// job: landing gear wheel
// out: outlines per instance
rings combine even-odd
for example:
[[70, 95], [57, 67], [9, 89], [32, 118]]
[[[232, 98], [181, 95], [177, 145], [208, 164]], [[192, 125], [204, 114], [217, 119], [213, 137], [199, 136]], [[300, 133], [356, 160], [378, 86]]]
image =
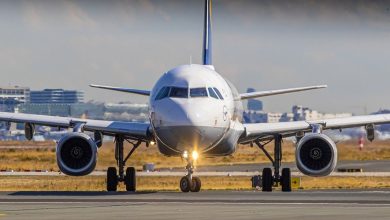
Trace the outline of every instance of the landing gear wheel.
[[199, 192], [201, 188], [201, 181], [199, 177], [193, 177], [192, 180], [192, 182], [190, 190], [192, 192]]
[[134, 167], [128, 167], [126, 170], [126, 174], [124, 180], [126, 188], [126, 191], [130, 191], [132, 192], [136, 191], [136, 171]]
[[107, 171], [107, 191], [117, 191], [118, 179], [117, 175], [117, 171], [115, 167], [109, 167]]
[[192, 183], [191, 183], [190, 179], [186, 176], [185, 176], [181, 178], [180, 183], [180, 188], [182, 192], [189, 192], [191, 188]]
[[272, 172], [271, 168], [264, 168], [262, 174], [262, 191], [265, 192], [272, 192], [273, 179]]
[[283, 193], [284, 192], [291, 192], [291, 170], [288, 168], [283, 168], [282, 171], [281, 184]]

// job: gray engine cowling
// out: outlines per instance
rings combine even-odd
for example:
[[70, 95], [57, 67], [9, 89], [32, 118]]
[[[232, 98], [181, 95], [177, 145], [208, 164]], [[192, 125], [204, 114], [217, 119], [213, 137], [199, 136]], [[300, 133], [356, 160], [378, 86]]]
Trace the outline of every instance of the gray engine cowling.
[[75, 176], [80, 176], [87, 175], [92, 172], [95, 168], [97, 160], [97, 146], [91, 137], [83, 133], [73, 132], [75, 133], [70, 133], [65, 136], [58, 142], [56, 152], [57, 163], [60, 170], [64, 173], [68, 175]]
[[337, 163], [337, 149], [335, 143], [327, 136], [323, 134], [312, 133], [304, 136], [298, 143], [295, 155], [296, 155], [296, 163], [299, 170], [306, 175], [311, 176], [319, 177], [320, 176], [326, 176], [330, 174], [335, 168]]

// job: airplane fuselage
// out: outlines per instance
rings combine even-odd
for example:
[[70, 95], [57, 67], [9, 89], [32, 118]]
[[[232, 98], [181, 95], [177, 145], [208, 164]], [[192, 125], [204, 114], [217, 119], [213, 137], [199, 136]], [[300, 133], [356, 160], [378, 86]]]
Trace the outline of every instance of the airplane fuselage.
[[238, 97], [238, 93], [234, 86], [215, 71], [212, 66], [192, 64], [177, 67], [163, 74], [152, 89], [150, 97], [150, 120], [159, 150], [163, 154], [170, 156], [180, 155], [185, 151], [191, 152], [196, 151], [203, 155], [212, 156], [219, 156], [232, 154], [236, 148], [238, 139], [244, 131], [242, 123], [242, 115], [243, 107], [241, 102]]

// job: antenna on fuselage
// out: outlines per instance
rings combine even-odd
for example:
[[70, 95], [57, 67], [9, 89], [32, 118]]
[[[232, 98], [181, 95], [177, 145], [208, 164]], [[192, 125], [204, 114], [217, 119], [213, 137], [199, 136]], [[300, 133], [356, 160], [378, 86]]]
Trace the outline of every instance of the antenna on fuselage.
[[212, 35], [211, 31], [212, 23], [212, 0], [205, 0], [205, 5], [204, 24], [204, 30], [203, 49], [203, 55], [202, 60], [204, 65], [212, 66]]

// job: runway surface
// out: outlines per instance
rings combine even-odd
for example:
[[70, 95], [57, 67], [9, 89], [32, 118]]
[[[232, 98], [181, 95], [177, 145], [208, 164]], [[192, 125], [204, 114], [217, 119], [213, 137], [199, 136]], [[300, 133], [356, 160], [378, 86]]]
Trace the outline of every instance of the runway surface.
[[139, 219], [220, 219], [228, 220], [233, 219], [341, 219], [345, 220], [370, 219], [390, 219], [390, 190], [364, 190], [336, 191], [300, 191], [288, 193], [278, 192], [267, 193], [256, 191], [205, 191], [198, 193], [161, 192], [146, 192], [132, 193], [120, 192], [116, 193], [100, 192], [16, 192], [0, 193], [0, 219], [112, 219], [116, 218]]
[[[344, 168], [349, 169], [361, 169], [365, 172], [390, 172], [390, 160], [371, 160], [367, 161], [338, 161], [336, 169], [340, 169]], [[266, 167], [270, 167], [271, 163], [260, 163], [258, 164], [241, 164], [229, 165], [207, 166], [201, 166], [197, 167], [197, 171], [206, 172], [214, 171], [217, 172], [238, 171], [243, 172], [253, 172], [261, 170]], [[288, 163], [282, 163], [282, 166], [285, 167], [291, 168], [294, 172], [298, 171], [295, 163], [290, 162]], [[172, 169], [175, 170], [181, 170], [179, 169]], [[162, 169], [163, 171], [168, 169]]]
[[[337, 166], [336, 171], [341, 168], [350, 169], [362, 169], [363, 172], [333, 172], [330, 176], [351, 176], [355, 177], [359, 176], [366, 177], [374, 177], [372, 176], [385, 177], [390, 176], [390, 160], [379, 160], [377, 161], [340, 161]], [[228, 165], [206, 166], [198, 166], [195, 171], [197, 176], [250, 176], [259, 175], [262, 169], [266, 167], [270, 167], [270, 163], [262, 163], [258, 164], [242, 164]], [[184, 168], [163, 168], [156, 172], [137, 172], [137, 176], [184, 176], [186, 173]], [[61, 174], [58, 172], [38, 172], [34, 171], [24, 172], [2, 171], [1, 170], [0, 175], [11, 176], [57, 176]], [[283, 167], [287, 167], [291, 168], [293, 176], [305, 176], [296, 169], [295, 163], [283, 163]], [[106, 171], [95, 171], [89, 175], [97, 175], [106, 176]]]

